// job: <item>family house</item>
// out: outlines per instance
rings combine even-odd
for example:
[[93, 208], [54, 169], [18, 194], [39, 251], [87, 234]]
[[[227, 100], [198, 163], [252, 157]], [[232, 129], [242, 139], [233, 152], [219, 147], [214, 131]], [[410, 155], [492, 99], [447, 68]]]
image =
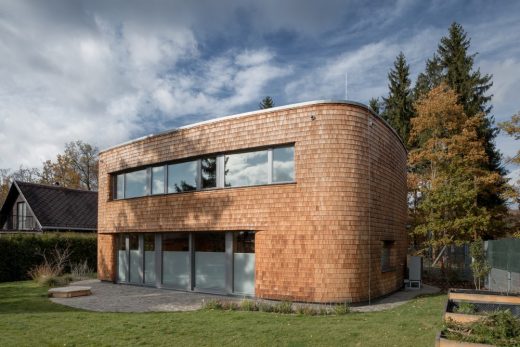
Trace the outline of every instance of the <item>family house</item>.
[[311, 302], [327, 302], [362, 301], [392, 292], [402, 287], [406, 259], [407, 239], [405, 226], [407, 217], [406, 150], [401, 140], [388, 124], [362, 104], [344, 101], [314, 101], [218, 118], [134, 140], [100, 152], [99, 169], [98, 274], [100, 280], [181, 290]]
[[61, 186], [30, 183], [19, 181], [14, 181], [10, 188], [6, 199], [0, 211], [0, 230], [9, 231], [77, 231], [82, 232], [97, 231], [97, 192], [66, 188]]

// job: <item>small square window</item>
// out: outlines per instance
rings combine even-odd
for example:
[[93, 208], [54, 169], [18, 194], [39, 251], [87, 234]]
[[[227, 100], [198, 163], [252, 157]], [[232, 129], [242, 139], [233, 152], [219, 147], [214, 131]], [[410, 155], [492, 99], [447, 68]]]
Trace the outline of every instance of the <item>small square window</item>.
[[381, 242], [381, 271], [383, 272], [387, 272], [395, 270], [395, 268], [393, 262], [393, 254], [394, 244], [395, 242], [391, 240], [385, 240]]

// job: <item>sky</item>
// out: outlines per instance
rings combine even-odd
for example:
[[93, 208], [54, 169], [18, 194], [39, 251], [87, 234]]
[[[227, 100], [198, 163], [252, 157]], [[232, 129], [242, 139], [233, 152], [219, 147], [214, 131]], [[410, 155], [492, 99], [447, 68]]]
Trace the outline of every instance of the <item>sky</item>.
[[[387, 74], [400, 50], [404, 53], [410, 66], [412, 82], [424, 68], [425, 60], [433, 55], [440, 39], [453, 21], [461, 23], [471, 39], [471, 53], [477, 53], [474, 64], [484, 74], [493, 74], [493, 115], [497, 121], [506, 120], [520, 110], [520, 1], [434, 1], [416, 0], [378, 1], [230, 0], [164, 1], [50, 0], [44, 1], [0, 0], [0, 168], [40, 167], [42, 162], [63, 152], [65, 143], [78, 139], [95, 145], [101, 149], [145, 135], [208, 119], [255, 110], [263, 96], [270, 95], [279, 106], [313, 99], [345, 99], [345, 73], [348, 73], [348, 99], [367, 104], [370, 98], [387, 96]], [[515, 155], [520, 143], [501, 133], [495, 142], [505, 157]], [[512, 176], [520, 177], [520, 168], [508, 166]]]

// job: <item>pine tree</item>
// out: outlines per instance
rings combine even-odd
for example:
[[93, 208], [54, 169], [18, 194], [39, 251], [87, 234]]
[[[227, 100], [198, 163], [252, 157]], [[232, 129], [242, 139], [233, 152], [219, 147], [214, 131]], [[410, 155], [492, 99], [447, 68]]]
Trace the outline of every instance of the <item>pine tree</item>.
[[382, 110], [382, 108], [381, 101], [378, 99], [380, 98], [371, 98], [369, 101], [369, 107], [372, 111], [378, 115], [380, 115]]
[[[495, 146], [494, 140], [498, 132], [494, 124], [494, 120], [490, 113], [492, 108], [489, 104], [491, 97], [487, 93], [492, 85], [492, 75], [482, 75], [479, 69], [474, 70], [474, 59], [476, 54], [469, 54], [470, 40], [462, 26], [454, 22], [450, 27], [447, 36], [441, 38], [436, 55], [431, 59], [427, 61], [426, 71], [419, 75], [415, 88], [414, 93], [417, 100], [429, 90], [443, 82], [455, 91], [458, 96], [458, 101], [462, 106], [466, 115], [472, 117], [483, 114], [483, 120], [478, 131], [479, 138], [483, 140], [487, 157], [486, 161], [482, 163], [483, 168], [500, 175], [502, 179], [496, 181], [496, 187], [487, 191], [480, 191], [478, 199], [480, 205], [491, 209], [500, 208], [505, 212], [505, 200], [502, 196], [506, 189], [505, 171], [501, 164], [501, 155]], [[497, 220], [495, 224], [497, 228], [501, 223]]]
[[409, 67], [406, 62], [406, 59], [402, 51], [396, 58], [393, 69], [391, 69], [388, 75], [389, 83], [389, 94], [387, 98], [383, 98], [384, 110], [382, 115], [398, 133], [405, 143], [408, 143], [408, 139], [410, 127], [410, 120], [414, 114], [413, 107], [413, 102], [411, 88], [411, 82], [409, 76]]
[[435, 53], [432, 58], [426, 61], [426, 67], [425, 71], [419, 74], [417, 78], [416, 83], [414, 90], [414, 99], [415, 101], [419, 100], [422, 96], [426, 95], [429, 91], [439, 85], [443, 80], [443, 69], [440, 63], [439, 57]]
[[483, 139], [488, 160], [482, 165], [487, 169], [502, 176], [502, 180], [496, 182], [497, 186], [492, 191], [482, 192], [479, 197], [480, 203], [490, 208], [501, 207], [504, 213], [506, 212], [505, 201], [502, 196], [506, 188], [505, 170], [501, 165], [501, 154], [496, 148], [494, 141], [498, 131], [494, 124], [494, 119], [490, 114], [492, 108], [489, 104], [491, 96], [486, 94], [492, 85], [492, 75], [481, 75], [480, 70], [474, 70], [474, 58], [477, 54], [468, 54], [470, 40], [461, 25], [457, 23], [450, 25], [448, 36], [442, 38], [438, 48], [438, 52], [441, 63], [445, 71], [445, 81], [459, 96], [459, 103], [463, 106], [466, 113], [469, 117], [484, 113], [485, 117], [479, 129], [479, 137]]
[[259, 104], [259, 108], [262, 109], [266, 109], [274, 107], [274, 103], [273, 99], [269, 96], [266, 96], [266, 97], [262, 99], [261, 103]]
[[459, 102], [464, 108], [465, 113], [470, 117], [480, 112], [484, 112], [487, 116], [492, 108], [488, 105], [492, 97], [486, 94], [492, 85], [492, 76], [487, 74], [482, 76], [478, 68], [475, 72], [473, 68], [475, 54], [469, 54], [470, 40], [463, 28], [460, 24], [454, 22], [450, 27], [448, 36], [442, 38], [438, 47], [438, 53], [441, 65], [444, 70], [444, 81], [455, 91], [459, 97]]
[[[520, 140], [520, 111], [511, 117], [511, 120], [499, 123], [499, 127], [510, 136], [514, 137], [515, 140]], [[520, 165], [520, 149], [516, 155], [507, 161]]]
[[[499, 128], [508, 135], [513, 137], [516, 141], [520, 140], [520, 111], [513, 115], [510, 120], [499, 123]], [[505, 195], [508, 200], [520, 205], [520, 179], [512, 182], [510, 180], [508, 189]], [[510, 214], [506, 223], [510, 233], [520, 238], [520, 217]], [[519, 149], [513, 157], [507, 159], [506, 164], [510, 163], [520, 165], [520, 151]]]

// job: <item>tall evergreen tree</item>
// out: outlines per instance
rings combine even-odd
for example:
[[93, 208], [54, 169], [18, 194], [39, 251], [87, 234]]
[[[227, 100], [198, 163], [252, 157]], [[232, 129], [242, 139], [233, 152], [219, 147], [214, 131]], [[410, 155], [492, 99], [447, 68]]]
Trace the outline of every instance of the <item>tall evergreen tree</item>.
[[[512, 116], [510, 120], [499, 123], [499, 127], [508, 135], [514, 137], [515, 140], [520, 140], [520, 111]], [[520, 150], [518, 150], [517, 154], [513, 157], [507, 160], [510, 162], [520, 165]]]
[[442, 38], [438, 47], [438, 53], [441, 67], [444, 69], [444, 80], [459, 96], [459, 102], [464, 108], [465, 113], [470, 117], [475, 115], [480, 112], [487, 114], [492, 110], [489, 104], [492, 96], [486, 94], [489, 89], [492, 85], [492, 75], [481, 75], [480, 70], [474, 71], [473, 67], [476, 54], [469, 54], [470, 40], [463, 28], [460, 24], [453, 22], [449, 29], [448, 35]]
[[439, 57], [435, 53], [432, 58], [426, 61], [426, 67], [425, 71], [419, 74], [417, 78], [416, 83], [414, 90], [414, 97], [415, 101], [426, 95], [429, 91], [439, 85], [443, 80], [443, 69], [441, 65]]
[[413, 102], [409, 69], [404, 54], [401, 52], [396, 58], [393, 69], [391, 69], [388, 75], [389, 83], [389, 94], [387, 98], [383, 98], [384, 110], [382, 114], [383, 118], [385, 118], [401, 137], [406, 144], [408, 140], [410, 128], [410, 120], [414, 114], [413, 107]]
[[[483, 113], [486, 117], [478, 130], [479, 137], [483, 139], [488, 160], [483, 165], [489, 170], [505, 176], [505, 171], [501, 164], [501, 154], [496, 148], [494, 141], [498, 131], [494, 124], [494, 118], [490, 114], [492, 108], [490, 104], [491, 95], [486, 94], [492, 85], [492, 75], [482, 75], [479, 69], [474, 70], [474, 58], [477, 54], [469, 54], [470, 40], [461, 25], [454, 22], [449, 29], [448, 35], [442, 38], [438, 48], [438, 53], [441, 65], [444, 70], [444, 80], [459, 96], [459, 102], [463, 107], [466, 114], [470, 117]], [[479, 198], [482, 205], [490, 207], [502, 206], [505, 210], [505, 201], [500, 195], [506, 188], [506, 180], [504, 177], [501, 181], [497, 181], [498, 186], [494, 191], [481, 194]]]
[[453, 22], [448, 31], [448, 35], [442, 38], [438, 46], [437, 52], [432, 59], [428, 60], [425, 72], [419, 75], [414, 91], [417, 99], [442, 82], [446, 83], [458, 96], [458, 103], [463, 107], [465, 114], [469, 117], [475, 117], [483, 114], [484, 118], [478, 130], [478, 137], [483, 140], [487, 159], [482, 165], [486, 169], [502, 176], [502, 180], [497, 180], [495, 189], [479, 193], [479, 204], [491, 208], [501, 208], [505, 211], [505, 201], [501, 195], [506, 189], [505, 171], [501, 165], [501, 156], [495, 145], [494, 140], [498, 132], [494, 124], [494, 120], [490, 113], [492, 108], [490, 104], [491, 96], [487, 94], [492, 85], [492, 75], [482, 75], [479, 69], [474, 70], [474, 59], [476, 54], [469, 54], [470, 39], [460, 24]]
[[260, 110], [261, 109], [265, 109], [274, 107], [274, 103], [273, 99], [269, 96], [264, 97], [259, 105]]
[[380, 98], [371, 98], [369, 101], [369, 107], [372, 111], [378, 115], [380, 115], [382, 110], [382, 108], [381, 101], [378, 99]]

